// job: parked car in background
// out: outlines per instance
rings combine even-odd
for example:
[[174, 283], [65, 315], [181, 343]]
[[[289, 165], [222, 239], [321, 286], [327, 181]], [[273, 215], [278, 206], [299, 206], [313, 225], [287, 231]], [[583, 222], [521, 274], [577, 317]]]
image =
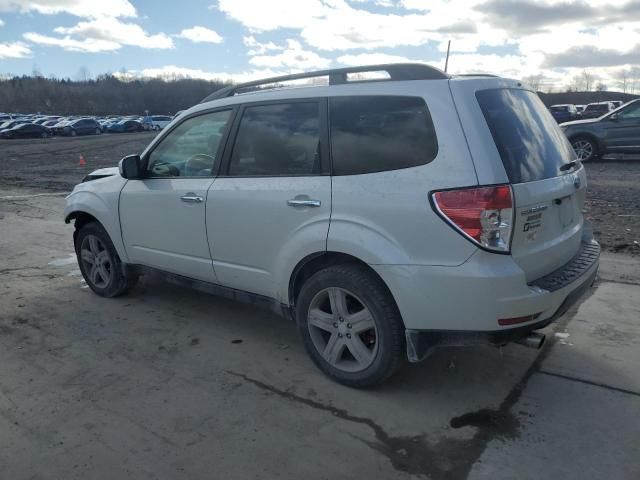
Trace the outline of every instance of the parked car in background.
[[575, 105], [578, 116], [581, 116], [584, 111], [586, 107], [586, 105]]
[[121, 121], [108, 125], [107, 132], [112, 133], [119, 133], [140, 132], [145, 130], [141, 122], [134, 120], [121, 120]]
[[102, 129], [96, 120], [89, 118], [83, 118], [70, 121], [61, 122], [54, 127], [54, 130], [57, 135], [66, 136], [87, 135], [102, 134]]
[[549, 109], [553, 117], [558, 123], [562, 123], [568, 121], [574, 120], [577, 118], [578, 114], [576, 107], [572, 104], [560, 104], [556, 105], [552, 105]]
[[[161, 271], [172, 281], [268, 307], [294, 320], [311, 359], [329, 378], [354, 387], [367, 387], [386, 380], [407, 360], [419, 362], [438, 346], [517, 341], [540, 348], [545, 336], [537, 331], [563, 314], [593, 284], [598, 268], [599, 249], [582, 215], [586, 189], [586, 172], [538, 95], [515, 80], [485, 76], [453, 77], [423, 63], [349, 68], [280, 77], [220, 89], [175, 119], [176, 127], [158, 134], [142, 154], [124, 157], [119, 166], [76, 186], [66, 199], [65, 222], [75, 221], [74, 244], [80, 270], [88, 286], [98, 295], [115, 298], [134, 286], [139, 275]], [[329, 76], [329, 86], [267, 88], [242, 95], [244, 88]], [[350, 73], [387, 71], [389, 80], [370, 82], [349, 81]]]
[[607, 101], [603, 102], [591, 103], [587, 105], [581, 115], [583, 119], [597, 118], [610, 112], [614, 109], [613, 103]]
[[640, 153], [640, 100], [635, 100], [612, 112], [596, 119], [582, 120], [565, 123], [560, 126], [570, 142], [579, 160], [584, 161], [590, 161], [608, 153]]
[[613, 100], [609, 102], [612, 103], [614, 107], [614, 109], [616, 109], [620, 107], [624, 104], [624, 102], [619, 100]]
[[10, 129], [18, 125], [26, 123], [25, 121], [21, 120], [9, 120], [0, 124], [0, 131], [2, 131]]
[[47, 138], [52, 135], [50, 129], [34, 123], [26, 123], [24, 124], [20, 124], [9, 129], [0, 132], [0, 138], [12, 139], [21, 138]]
[[152, 125], [152, 129], [158, 131], [162, 130], [164, 128], [172, 121], [172, 117], [168, 116], [160, 115], [154, 115], [152, 116], [151, 117]]

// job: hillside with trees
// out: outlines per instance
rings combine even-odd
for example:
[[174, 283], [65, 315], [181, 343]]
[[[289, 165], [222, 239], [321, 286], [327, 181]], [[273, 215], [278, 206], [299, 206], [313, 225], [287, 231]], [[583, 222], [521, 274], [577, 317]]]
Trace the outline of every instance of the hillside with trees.
[[541, 99], [548, 106], [558, 104], [565, 104], [586, 105], [590, 103], [615, 100], [621, 100], [625, 103], [639, 97], [639, 95], [605, 90], [606, 91], [576, 91], [552, 93], [548, 93], [538, 92]]
[[[147, 110], [153, 114], [172, 114], [196, 104], [211, 93], [225, 86], [224, 82], [181, 78], [169, 80], [163, 79], [130, 79], [124, 80], [112, 75], [102, 75], [95, 79], [75, 80], [45, 78], [41, 76], [26, 76], [0, 79], [0, 112], [40, 113], [44, 114], [75, 115], [143, 114]], [[584, 104], [609, 100], [630, 101], [639, 95], [602, 90], [595, 91], [571, 91], [559, 93], [538, 93], [547, 106], [555, 104]]]
[[192, 79], [178, 79], [171, 81], [159, 79], [128, 80], [123, 81], [114, 76], [106, 75], [93, 80], [77, 81], [28, 76], [0, 79], [0, 112], [40, 113], [47, 114], [71, 115], [143, 114], [147, 109], [153, 114], [172, 114], [195, 104], [214, 91], [226, 86], [223, 82]]

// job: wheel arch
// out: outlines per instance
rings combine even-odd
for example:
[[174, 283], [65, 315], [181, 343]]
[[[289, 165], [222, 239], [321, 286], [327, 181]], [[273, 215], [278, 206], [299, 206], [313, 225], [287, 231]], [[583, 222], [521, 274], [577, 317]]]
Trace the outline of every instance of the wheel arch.
[[86, 191], [72, 193], [67, 199], [67, 204], [64, 214], [64, 220], [67, 224], [75, 220], [76, 231], [88, 222], [94, 221], [100, 224], [105, 230], [109, 236], [122, 262], [127, 263], [128, 259], [122, 238], [119, 219], [117, 197], [114, 202], [111, 198], [103, 198], [94, 192]]
[[572, 144], [575, 139], [582, 138], [587, 138], [592, 141], [593, 141], [597, 149], [597, 154], [603, 154], [603, 144], [596, 135], [591, 132], [586, 132], [582, 131], [584, 132], [579, 132], [572, 134], [568, 137], [569, 142]]
[[295, 310], [296, 300], [304, 282], [320, 270], [331, 266], [349, 264], [360, 266], [366, 270], [372, 275], [379, 280], [390, 296], [397, 308], [397, 303], [395, 298], [389, 287], [380, 274], [364, 261], [352, 255], [335, 251], [324, 251], [311, 254], [300, 260], [292, 272], [289, 280], [288, 299], [289, 306], [295, 320]]

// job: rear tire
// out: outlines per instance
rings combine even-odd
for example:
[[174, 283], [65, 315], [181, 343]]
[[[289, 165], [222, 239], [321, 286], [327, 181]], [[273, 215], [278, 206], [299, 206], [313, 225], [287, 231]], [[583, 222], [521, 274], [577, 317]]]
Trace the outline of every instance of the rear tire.
[[96, 294], [106, 297], [114, 297], [124, 294], [137, 283], [138, 276], [125, 275], [122, 263], [109, 236], [104, 228], [98, 222], [90, 222], [80, 228], [75, 236], [75, 247], [78, 263], [82, 274], [87, 284]]
[[296, 319], [307, 351], [316, 365], [328, 376], [338, 382], [351, 387], [364, 388], [379, 384], [391, 376], [404, 362], [404, 326], [398, 309], [389, 291], [380, 279], [362, 266], [345, 264], [328, 267], [316, 273], [304, 283], [296, 302]]
[[578, 136], [571, 139], [571, 144], [573, 148], [576, 155], [581, 162], [588, 162], [597, 159], [599, 155], [598, 147], [596, 143], [592, 138], [585, 136]]

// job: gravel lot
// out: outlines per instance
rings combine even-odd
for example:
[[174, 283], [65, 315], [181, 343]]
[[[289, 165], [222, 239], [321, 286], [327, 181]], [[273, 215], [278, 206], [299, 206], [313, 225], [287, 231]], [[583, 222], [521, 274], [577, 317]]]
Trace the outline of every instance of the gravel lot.
[[[541, 478], [637, 480], [640, 476], [640, 291], [640, 259], [630, 255], [637, 227], [639, 162], [604, 162], [590, 165], [589, 213], [603, 242], [611, 252], [602, 255], [599, 285], [585, 301], [545, 330], [550, 340], [540, 352], [514, 344], [503, 347], [440, 348], [426, 362], [409, 365], [380, 390], [362, 392], [337, 385], [322, 375], [305, 354], [294, 325], [264, 311], [145, 277], [130, 294], [113, 300], [93, 295], [81, 278], [73, 252], [72, 227], [61, 220], [65, 193], [91, 169], [114, 165], [124, 154], [140, 152], [154, 135], [148, 133], [35, 141], [0, 142], [0, 161], [5, 172], [0, 178], [0, 478], [13, 479], [264, 479], [325, 479], [536, 480]], [[81, 154], [89, 165], [77, 166]]]
[[[141, 152], [157, 134], [157, 133], [105, 134], [98, 136], [55, 138], [43, 140], [0, 140], [0, 159], [4, 173], [0, 178], [0, 187], [9, 188], [19, 187], [42, 191], [68, 191], [89, 172], [97, 168], [115, 166], [120, 158], [128, 154]], [[607, 159], [586, 165], [589, 182], [586, 215], [593, 223], [595, 235], [605, 250], [616, 253], [623, 253], [640, 256], [640, 160], [637, 156], [622, 160]], [[87, 166], [79, 166], [80, 154], [87, 161]]]

